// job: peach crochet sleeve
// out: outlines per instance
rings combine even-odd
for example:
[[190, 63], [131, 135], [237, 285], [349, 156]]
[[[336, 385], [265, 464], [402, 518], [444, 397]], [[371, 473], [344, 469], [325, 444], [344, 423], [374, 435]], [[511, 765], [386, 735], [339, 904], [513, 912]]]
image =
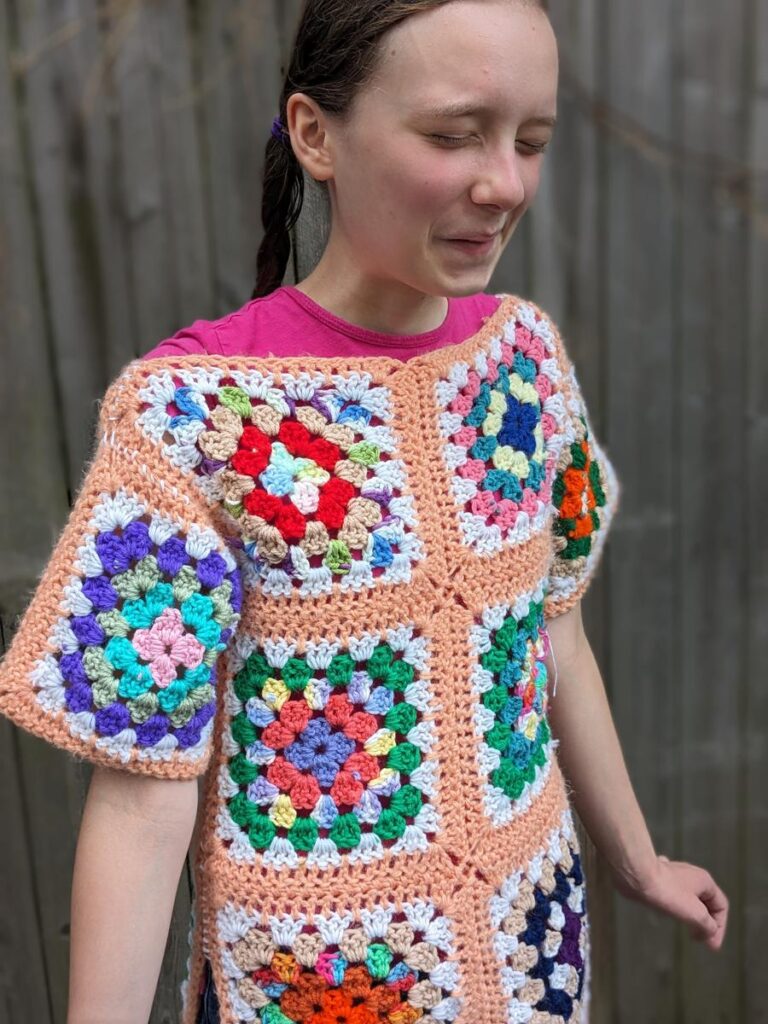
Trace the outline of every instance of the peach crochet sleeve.
[[552, 618], [569, 610], [583, 597], [599, 566], [606, 539], [619, 502], [620, 486], [613, 465], [594, 433], [587, 408], [574, 368], [558, 331], [554, 329], [557, 354], [562, 383], [561, 395], [565, 408], [563, 420], [565, 427], [552, 489], [554, 554], [550, 570], [545, 608], [546, 617]]
[[140, 402], [136, 375], [128, 366], [108, 389], [100, 410], [98, 444], [74, 505], [0, 669], [0, 711], [19, 726], [88, 761], [155, 776], [180, 779], [203, 774], [209, 761], [216, 702], [217, 663], [238, 621], [242, 594], [236, 562], [214, 523], [208, 506], [169, 461], [157, 459], [157, 451], [137, 425]]

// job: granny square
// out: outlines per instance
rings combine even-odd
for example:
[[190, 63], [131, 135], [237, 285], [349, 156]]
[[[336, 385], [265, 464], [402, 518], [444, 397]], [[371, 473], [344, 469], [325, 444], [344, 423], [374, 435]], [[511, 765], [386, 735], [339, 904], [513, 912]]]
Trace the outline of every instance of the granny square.
[[490, 555], [508, 545], [520, 544], [547, 527], [550, 517], [552, 487], [566, 407], [559, 389], [561, 378], [552, 326], [546, 318], [539, 318], [533, 307], [524, 303], [487, 347], [477, 352], [472, 363], [458, 361], [451, 368], [447, 378], [436, 383], [440, 430], [444, 439], [443, 456], [451, 478], [463, 543], [481, 555]]
[[215, 710], [216, 662], [233, 634], [241, 604], [240, 582], [234, 559], [213, 531], [193, 525], [186, 531], [169, 517], [155, 514], [125, 489], [100, 497], [74, 563], [74, 574], [63, 588], [62, 611], [49, 639], [49, 651], [34, 665], [31, 675], [38, 702], [51, 714], [63, 713], [72, 735], [85, 739], [97, 737], [96, 745], [124, 763], [133, 753], [141, 759], [167, 760], [176, 753], [195, 760], [205, 752]]
[[494, 947], [499, 962], [503, 991], [508, 998], [507, 1019], [510, 1023], [543, 1024], [559, 1021], [577, 1024], [584, 1019], [589, 968], [589, 940], [585, 890], [579, 850], [570, 811], [566, 809], [559, 827], [552, 830], [547, 844], [525, 868], [507, 877], [490, 902], [491, 925], [495, 932]]
[[469, 630], [469, 642], [473, 660], [471, 679], [476, 700], [474, 716], [475, 731], [478, 738], [477, 763], [482, 786], [484, 810], [495, 826], [504, 825], [528, 808], [545, 783], [550, 768], [552, 740], [547, 717], [547, 669], [544, 660], [549, 649], [549, 639], [545, 629], [543, 611], [544, 581], [533, 592], [522, 596], [513, 604], [498, 604], [485, 608]]
[[385, 902], [356, 912], [284, 915], [271, 915], [267, 923], [241, 906], [229, 903], [218, 914], [219, 937], [224, 947], [222, 961], [235, 1020], [271, 1024], [317, 1024], [340, 1021], [355, 1024], [435, 1024], [457, 1020], [463, 1001], [454, 995], [459, 981], [459, 965], [450, 958], [454, 951], [453, 924], [430, 900], [414, 900], [399, 907]]
[[290, 595], [295, 588], [303, 596], [410, 581], [413, 563], [424, 557], [412, 495], [407, 493], [405, 464], [398, 456], [398, 441], [391, 427], [392, 405], [390, 389], [374, 385], [370, 374], [283, 373], [280, 378], [257, 371], [180, 369], [152, 374], [139, 395], [144, 404], [138, 422], [177, 467], [192, 474], [210, 502], [219, 502], [236, 521], [246, 562], [243, 583], [271, 595]]
[[290, 642], [239, 638], [236, 642], [234, 676], [228, 699], [231, 718], [225, 739], [226, 764], [221, 769], [220, 788], [226, 800], [217, 830], [236, 860], [254, 860], [257, 854], [276, 867], [296, 867], [301, 859], [324, 868], [341, 863], [341, 854], [367, 862], [385, 855], [426, 849], [428, 837], [439, 829], [434, 802], [438, 763], [430, 755], [436, 743], [427, 670], [427, 640], [410, 625], [388, 629], [385, 634], [363, 633], [342, 642], [308, 643], [302, 653]]

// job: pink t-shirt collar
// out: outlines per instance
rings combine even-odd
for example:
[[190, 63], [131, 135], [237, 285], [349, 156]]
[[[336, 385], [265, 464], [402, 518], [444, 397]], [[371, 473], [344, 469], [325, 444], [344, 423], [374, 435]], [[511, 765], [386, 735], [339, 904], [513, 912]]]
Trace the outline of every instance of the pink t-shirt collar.
[[295, 286], [285, 284], [282, 288], [283, 295], [296, 303], [308, 314], [334, 331], [345, 335], [360, 343], [376, 348], [383, 347], [417, 349], [431, 345], [443, 338], [453, 336], [455, 327], [457, 308], [454, 300], [449, 296], [446, 316], [441, 324], [429, 331], [413, 334], [398, 334], [376, 331], [349, 322], [333, 314]]

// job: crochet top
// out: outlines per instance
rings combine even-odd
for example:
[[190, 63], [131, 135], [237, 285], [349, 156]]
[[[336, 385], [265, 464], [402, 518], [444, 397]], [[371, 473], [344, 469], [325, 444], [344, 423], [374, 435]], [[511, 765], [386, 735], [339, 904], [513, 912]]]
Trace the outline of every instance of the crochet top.
[[89, 761], [172, 780], [205, 775], [183, 1024], [196, 1023], [207, 960], [221, 1001], [221, 1024], [539, 1022], [585, 1019], [589, 947], [584, 885], [570, 807], [548, 722], [547, 619], [574, 606], [593, 577], [619, 494], [614, 470], [595, 438], [576, 378], [555, 325], [532, 303], [507, 295], [479, 332], [464, 341], [402, 361], [378, 355], [353, 359], [187, 356], [133, 361], [113, 381], [101, 404], [98, 446], [68, 519], [0, 670], [0, 711], [22, 727]]

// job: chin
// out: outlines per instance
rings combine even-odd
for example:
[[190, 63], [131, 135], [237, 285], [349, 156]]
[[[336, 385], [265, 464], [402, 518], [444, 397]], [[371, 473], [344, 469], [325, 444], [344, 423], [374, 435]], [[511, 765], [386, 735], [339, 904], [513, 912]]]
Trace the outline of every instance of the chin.
[[489, 284], [496, 265], [485, 270], [477, 270], [473, 272], [460, 275], [446, 275], [442, 278], [440, 286], [440, 294], [453, 298], [459, 298], [485, 291]]

